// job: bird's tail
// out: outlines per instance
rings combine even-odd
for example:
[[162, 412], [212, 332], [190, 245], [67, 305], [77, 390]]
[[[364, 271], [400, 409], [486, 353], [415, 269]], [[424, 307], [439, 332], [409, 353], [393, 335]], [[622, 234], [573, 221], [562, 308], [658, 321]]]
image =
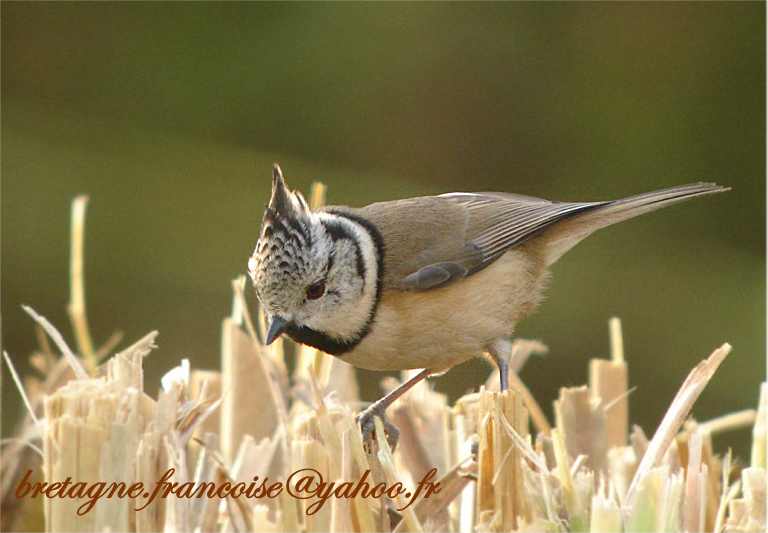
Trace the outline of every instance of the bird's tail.
[[636, 195], [621, 199], [604, 203], [554, 225], [541, 235], [545, 248], [545, 253], [547, 264], [552, 264], [580, 241], [597, 230], [651, 211], [693, 198], [730, 190], [730, 188], [711, 183], [700, 182], [663, 189]]

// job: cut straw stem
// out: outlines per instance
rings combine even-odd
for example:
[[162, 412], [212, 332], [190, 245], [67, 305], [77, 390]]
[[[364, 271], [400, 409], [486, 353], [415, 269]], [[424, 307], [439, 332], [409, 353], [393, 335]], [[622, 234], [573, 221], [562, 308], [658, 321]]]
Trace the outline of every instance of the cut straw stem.
[[625, 359], [624, 356], [624, 346], [621, 319], [614, 317], [609, 320], [610, 341], [611, 349], [611, 358], [614, 363], [623, 363]]
[[525, 406], [529, 410], [532, 421], [537, 431], [546, 435], [550, 434], [552, 428], [547, 419], [542, 409], [527, 387], [515, 372], [509, 372], [508, 375], [511, 389], [515, 390], [521, 397]]
[[240, 275], [232, 281], [232, 286], [234, 295], [232, 317], [235, 322], [239, 324], [244, 323], [248, 333], [254, 342], [258, 342], [259, 338], [251, 316], [245, 296], [245, 291], [246, 279], [244, 275]]
[[673, 400], [671, 405], [662, 420], [642, 459], [628, 490], [625, 500], [626, 507], [631, 509], [639, 484], [652, 468], [658, 465], [670, 444], [687, 417], [693, 405], [719, 366], [731, 350], [731, 346], [726, 342], [711, 354], [708, 358], [701, 362], [691, 371]]
[[768, 381], [761, 384], [757, 414], [753, 430], [753, 440], [751, 452], [751, 466], [765, 469], [768, 465], [768, 440], [766, 437], [768, 430]]
[[757, 411], [753, 409], [748, 409], [737, 412], [728, 414], [700, 423], [699, 428], [704, 432], [713, 435], [724, 432], [752, 426], [755, 422], [757, 418]]
[[[375, 431], [375, 436], [378, 448], [377, 457], [382, 467], [382, 469], [390, 485], [394, 484], [398, 480], [397, 471], [390, 447], [386, 440], [384, 427], [382, 420], [378, 417], [374, 417]], [[402, 515], [406, 530], [414, 533], [423, 532], [423, 528], [412, 506], [407, 506], [402, 497], [398, 495], [394, 500]]]
[[86, 195], [79, 195], [72, 201], [71, 220], [70, 276], [70, 299], [67, 308], [79, 351], [84, 359], [91, 374], [94, 375], [98, 364], [88, 323], [85, 302], [84, 269], [84, 248], [85, 216], [88, 199]]
[[14, 382], [28, 411], [29, 414], [35, 425], [39, 425], [39, 421], [36, 416], [33, 408], [22, 383], [7, 352], [3, 350], [3, 355]]
[[80, 361], [75, 355], [66, 343], [60, 333], [44, 316], [40, 315], [29, 306], [22, 305], [22, 309], [34, 319], [41, 326], [56, 345], [66, 359], [73, 370], [77, 379], [88, 379], [88, 374], [83, 367]]
[[311, 188], [310, 201], [310, 205], [311, 209], [315, 210], [320, 208], [324, 206], [325, 202], [326, 193], [327, 187], [321, 182], [317, 182], [317, 181], [312, 184]]

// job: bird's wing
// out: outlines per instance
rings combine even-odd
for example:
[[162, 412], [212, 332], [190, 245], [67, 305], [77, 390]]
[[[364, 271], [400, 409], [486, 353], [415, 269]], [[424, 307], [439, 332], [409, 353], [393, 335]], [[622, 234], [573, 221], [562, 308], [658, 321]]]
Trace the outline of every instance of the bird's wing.
[[574, 203], [553, 202], [537, 198], [503, 193], [450, 193], [444, 195], [373, 204], [360, 211], [380, 228], [385, 242], [385, 288], [412, 290], [424, 290], [440, 287], [478, 272], [503, 255], [505, 251], [525, 241], [553, 223], [581, 212], [606, 204], [606, 202]]

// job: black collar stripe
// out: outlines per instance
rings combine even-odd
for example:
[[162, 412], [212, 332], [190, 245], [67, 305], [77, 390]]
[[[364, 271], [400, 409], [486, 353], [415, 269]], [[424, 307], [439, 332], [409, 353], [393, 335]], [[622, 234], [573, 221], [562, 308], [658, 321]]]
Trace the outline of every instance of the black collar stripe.
[[[326, 334], [307, 327], [290, 326], [285, 332], [296, 342], [312, 346], [332, 355], [340, 356], [354, 349], [370, 331], [374, 322], [381, 295], [384, 272], [384, 243], [380, 231], [370, 221], [348, 212], [334, 209], [326, 211], [337, 216], [345, 218], [357, 224], [368, 233], [374, 243], [377, 260], [376, 290], [374, 300], [366, 322], [350, 340], [342, 340], [336, 339]], [[341, 238], [349, 238], [355, 245], [359, 254], [358, 259], [363, 258], [357, 240], [352, 238], [341, 226], [323, 222], [334, 240]]]

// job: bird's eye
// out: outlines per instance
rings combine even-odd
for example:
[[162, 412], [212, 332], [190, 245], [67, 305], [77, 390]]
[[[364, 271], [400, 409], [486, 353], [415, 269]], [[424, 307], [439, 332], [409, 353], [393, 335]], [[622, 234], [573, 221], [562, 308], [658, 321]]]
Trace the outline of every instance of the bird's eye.
[[306, 290], [306, 295], [308, 299], [313, 300], [320, 298], [325, 292], [325, 280], [311, 284]]

